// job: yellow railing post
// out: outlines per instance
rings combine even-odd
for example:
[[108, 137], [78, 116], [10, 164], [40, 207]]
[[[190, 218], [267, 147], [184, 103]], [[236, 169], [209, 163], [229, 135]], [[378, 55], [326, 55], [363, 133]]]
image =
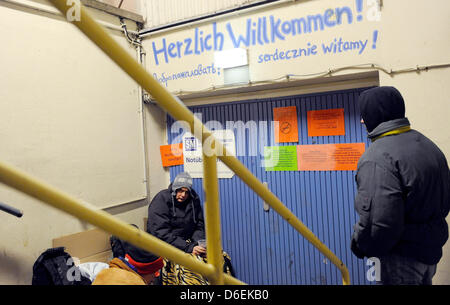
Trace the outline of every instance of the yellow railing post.
[[[212, 284], [219, 285], [223, 285], [224, 281], [222, 267], [223, 265], [221, 237], [220, 215], [219, 200], [219, 194], [217, 168], [217, 159], [215, 151], [210, 152], [208, 147], [203, 146], [203, 171], [204, 173], [203, 182], [206, 200], [205, 201], [205, 222], [207, 246], [207, 256], [208, 264], [211, 264], [214, 268], [215, 272], [215, 276], [211, 281]], [[204, 133], [202, 137], [203, 144], [211, 135]], [[212, 150], [216, 149], [215, 148], [212, 143]]]
[[[101, 210], [99, 210], [67, 194], [56, 189], [45, 183], [40, 181], [29, 175], [24, 173], [17, 169], [0, 162], [0, 182], [18, 190], [28, 195], [89, 223], [139, 247], [153, 253], [185, 266], [192, 270], [205, 276], [214, 278], [216, 275], [216, 270], [210, 265], [199, 261], [191, 255], [186, 253], [159, 239], [120, 220]], [[244, 283], [224, 273], [223, 277], [226, 284], [244, 284]]]

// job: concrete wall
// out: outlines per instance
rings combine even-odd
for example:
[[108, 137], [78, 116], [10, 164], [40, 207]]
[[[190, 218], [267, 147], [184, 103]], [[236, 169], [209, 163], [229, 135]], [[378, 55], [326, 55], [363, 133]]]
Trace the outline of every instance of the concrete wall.
[[[10, 2], [0, 2], [0, 45], [0, 159], [73, 196], [108, 212], [129, 223], [136, 223], [143, 229], [143, 218], [147, 216], [148, 193], [153, 195], [168, 183], [163, 169], [151, 170], [154, 180], [148, 178], [147, 166], [152, 167], [156, 159], [152, 157], [149, 165], [146, 152], [154, 148], [154, 142], [159, 142], [164, 125], [159, 123], [160, 112], [142, 105], [138, 85], [123, 72], [77, 29], [69, 23], [44, 1], [17, 0], [18, 5]], [[31, 284], [32, 266], [39, 255], [46, 249], [52, 247], [52, 239], [88, 229], [92, 226], [5, 186], [0, 183], [0, 201], [22, 210], [24, 214], [22, 218], [16, 218], [0, 211], [0, 284]], [[120, 28], [119, 18], [93, 9], [88, 9], [97, 20]], [[120, 31], [108, 30], [114, 39], [133, 56], [137, 59], [136, 49], [130, 45]], [[136, 30], [136, 24], [127, 21], [128, 29]], [[146, 139], [144, 125], [150, 134]]]

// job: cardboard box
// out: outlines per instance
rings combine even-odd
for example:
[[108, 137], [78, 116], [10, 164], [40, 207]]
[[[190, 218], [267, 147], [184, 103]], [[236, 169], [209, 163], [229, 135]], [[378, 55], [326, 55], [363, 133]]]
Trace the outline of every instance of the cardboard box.
[[74, 258], [80, 259], [80, 263], [91, 262], [101, 262], [108, 263], [112, 258], [112, 253], [109, 240], [110, 234], [97, 228], [53, 239], [53, 247], [65, 247], [66, 251]]

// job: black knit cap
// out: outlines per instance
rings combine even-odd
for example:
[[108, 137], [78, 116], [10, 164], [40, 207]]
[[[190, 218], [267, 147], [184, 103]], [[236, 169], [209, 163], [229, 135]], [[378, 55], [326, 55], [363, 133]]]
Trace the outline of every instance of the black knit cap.
[[141, 263], [149, 263], [153, 262], [158, 259], [159, 259], [159, 256], [155, 256], [155, 255], [142, 249], [135, 246], [127, 242], [124, 242], [124, 246], [126, 254], [127, 254], [135, 261]]

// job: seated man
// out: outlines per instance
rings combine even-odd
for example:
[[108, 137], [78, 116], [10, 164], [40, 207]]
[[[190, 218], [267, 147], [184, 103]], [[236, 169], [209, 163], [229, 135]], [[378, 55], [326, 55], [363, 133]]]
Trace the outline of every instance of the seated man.
[[192, 187], [192, 177], [187, 173], [183, 172], [178, 174], [169, 188], [161, 191], [154, 197], [149, 206], [148, 213], [147, 232], [185, 252], [195, 255], [201, 255], [206, 254], [206, 249], [202, 247], [198, 246], [198, 240], [205, 239], [204, 219], [199, 197]]
[[154, 255], [151, 253], [136, 247], [130, 243], [121, 241], [124, 247], [125, 253], [125, 257], [114, 257], [109, 263], [109, 268], [103, 270], [98, 273], [92, 285], [150, 285], [159, 274], [160, 269], [163, 267], [163, 259]]
[[[199, 197], [192, 187], [192, 178], [187, 172], [180, 172], [168, 188], [161, 191], [154, 197], [148, 208], [148, 213], [147, 232], [183, 251], [191, 254], [197, 259], [206, 263], [206, 248], [198, 245], [198, 241], [205, 238], [205, 233], [203, 212]], [[199, 285], [208, 284], [208, 281], [200, 275], [193, 272], [180, 265], [174, 263], [164, 259], [164, 267], [162, 271], [160, 280], [163, 285], [183, 284], [194, 285]], [[229, 257], [224, 251], [224, 272], [234, 275]]]

